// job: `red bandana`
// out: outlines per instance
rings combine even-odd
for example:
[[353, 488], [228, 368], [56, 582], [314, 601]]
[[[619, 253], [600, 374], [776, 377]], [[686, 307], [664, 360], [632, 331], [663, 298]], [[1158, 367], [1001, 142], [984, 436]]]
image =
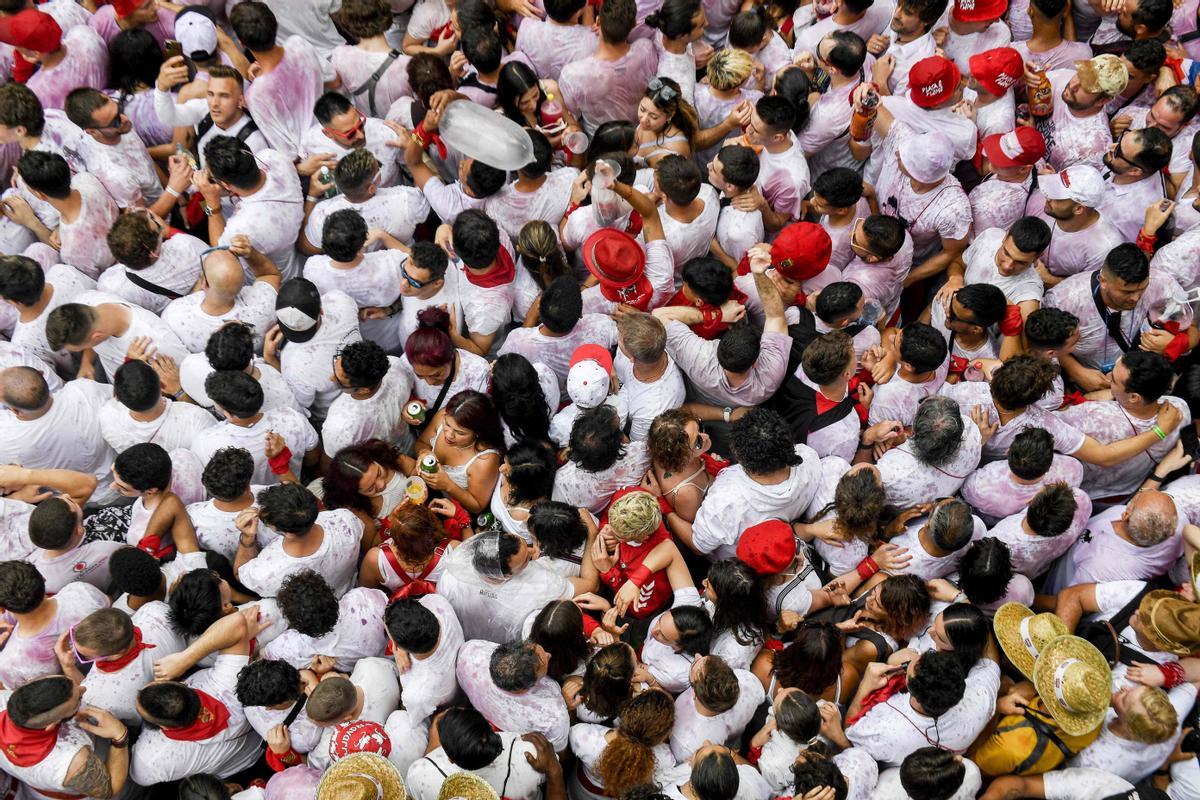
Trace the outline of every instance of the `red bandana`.
[[162, 535], [144, 535], [136, 547], [148, 553], [157, 559], [162, 560], [169, 558], [175, 551], [173, 544], [164, 544]]
[[201, 706], [200, 711], [195, 721], [190, 725], [183, 728], [167, 729], [163, 727], [162, 732], [167, 738], [177, 741], [201, 741], [209, 739], [219, 734], [228, 727], [230, 714], [226, 707], [221, 702], [202, 691], [196, 690]]
[[642, 311], [648, 311], [650, 302], [653, 296], [653, 287], [644, 274], [632, 284], [621, 288], [612, 287], [601, 283], [601, 294], [611, 302], [630, 306]]
[[143, 643], [141, 629], [135, 626], [133, 642], [128, 652], [118, 658], [106, 661], [94, 661], [95, 668], [104, 673], [111, 673], [119, 671], [136, 659], [143, 650], [155, 648], [156, 645]]
[[12, 721], [6, 710], [0, 714], [0, 743], [9, 762], [18, 767], [30, 767], [42, 761], [53, 749], [57, 741], [59, 725], [47, 730], [38, 730], [21, 727]]
[[493, 288], [504, 285], [513, 281], [515, 277], [515, 264], [512, 257], [502, 245], [498, 250], [496, 259], [491, 269], [486, 273], [481, 275], [473, 272], [470, 268], [464, 269], [464, 273], [471, 284], [481, 288]]
[[884, 703], [893, 696], [907, 690], [906, 679], [906, 673], [902, 671], [891, 676], [884, 685], [871, 692], [863, 699], [860, 712], [853, 717], [846, 720], [847, 729], [865, 716], [873, 708]]

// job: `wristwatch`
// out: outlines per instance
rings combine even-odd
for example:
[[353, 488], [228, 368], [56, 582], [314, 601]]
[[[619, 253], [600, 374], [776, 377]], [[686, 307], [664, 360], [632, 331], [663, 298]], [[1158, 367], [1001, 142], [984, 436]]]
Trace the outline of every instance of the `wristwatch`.
[[727, 406], [723, 408], [723, 421], [726, 423], [730, 423], [731, 419], [732, 408]]

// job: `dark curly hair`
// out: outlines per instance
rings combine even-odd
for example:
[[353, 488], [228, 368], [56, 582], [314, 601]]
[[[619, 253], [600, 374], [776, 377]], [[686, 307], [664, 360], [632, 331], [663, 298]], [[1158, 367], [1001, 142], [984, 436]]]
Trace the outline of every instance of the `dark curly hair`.
[[730, 431], [732, 452], [737, 460], [750, 475], [764, 475], [801, 464], [802, 458], [795, 450], [789, 426], [775, 411], [763, 408], [751, 408], [743, 417], [732, 424]]
[[276, 597], [279, 606], [290, 627], [300, 633], [314, 638], [322, 636], [333, 630], [339, 618], [339, 605], [337, 599], [325, 579], [314, 571], [306, 569], [292, 574], [283, 580]]

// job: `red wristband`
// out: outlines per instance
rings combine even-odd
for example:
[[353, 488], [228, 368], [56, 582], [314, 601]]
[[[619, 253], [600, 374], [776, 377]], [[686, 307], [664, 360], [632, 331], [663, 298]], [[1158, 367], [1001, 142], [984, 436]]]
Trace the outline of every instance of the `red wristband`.
[[640, 589], [649, 581], [653, 574], [650, 569], [643, 564], [640, 564], [628, 572], [627, 581], [634, 583]]
[[762, 755], [762, 747], [752, 746], [747, 750], [747, 760], [753, 765], [757, 765]]
[[1154, 246], [1157, 240], [1157, 235], [1152, 236], [1145, 233], [1144, 229], [1140, 228], [1135, 241], [1135, 245], [1142, 251], [1152, 255], [1154, 251]]
[[1181, 664], [1177, 661], [1157, 665], [1164, 679], [1164, 689], [1169, 690], [1186, 682], [1186, 674]]
[[674, 512], [674, 508], [665, 496], [659, 495], [657, 499], [661, 514], [664, 519]]
[[269, 458], [268, 463], [270, 471], [276, 475], [281, 475], [287, 473], [290, 469], [290, 462], [292, 454], [289, 448], [285, 445], [283, 449], [275, 456]]
[[1190, 344], [1187, 332], [1180, 332], [1174, 336], [1170, 344], [1164, 350], [1163, 354], [1169, 361], [1173, 362], [1187, 352]]
[[299, 764], [302, 760], [302, 756], [293, 749], [289, 747], [288, 751], [282, 754], [278, 754], [269, 748], [266, 750], [266, 761], [269, 767], [274, 771], [279, 772], [289, 767]]
[[865, 581], [880, 571], [878, 564], [872, 558], [868, 556], [857, 565], [856, 570], [861, 578]]

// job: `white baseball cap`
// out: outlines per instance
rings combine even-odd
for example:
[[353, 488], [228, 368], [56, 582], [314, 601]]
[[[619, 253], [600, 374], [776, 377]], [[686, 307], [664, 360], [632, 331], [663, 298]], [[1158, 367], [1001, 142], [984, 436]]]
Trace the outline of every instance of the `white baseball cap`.
[[1085, 165], [1074, 165], [1058, 173], [1038, 176], [1038, 185], [1044, 197], [1053, 200], [1061, 200], [1068, 199], [1087, 207], [1095, 209], [1102, 205], [1106, 191], [1106, 185], [1100, 174], [1095, 168]]
[[581, 409], [589, 409], [597, 407], [603, 403], [608, 396], [610, 388], [610, 375], [596, 360], [586, 359], [575, 363], [569, 370], [567, 380], [567, 392], [572, 402]]
[[180, 11], [175, 20], [175, 37], [180, 43], [183, 54], [194, 60], [207, 60], [218, 50], [217, 29], [210, 11], [205, 7], [189, 6]]

